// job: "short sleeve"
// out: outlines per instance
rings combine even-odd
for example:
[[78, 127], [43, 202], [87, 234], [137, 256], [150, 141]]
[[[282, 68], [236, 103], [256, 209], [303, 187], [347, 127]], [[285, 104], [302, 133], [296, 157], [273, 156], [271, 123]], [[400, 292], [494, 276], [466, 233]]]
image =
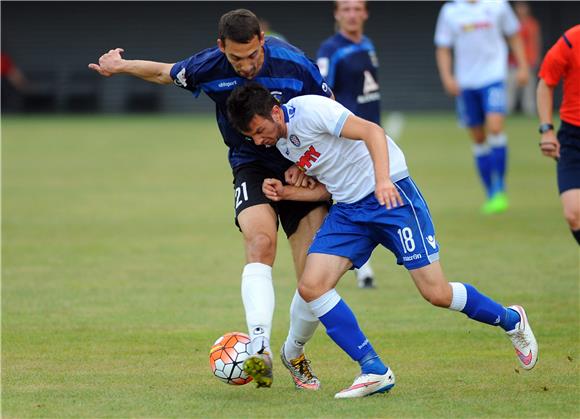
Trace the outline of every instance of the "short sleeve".
[[322, 76], [326, 78], [329, 74], [329, 70], [330, 60], [332, 52], [328, 45], [324, 42], [320, 47], [317, 53], [317, 58], [316, 63]]
[[448, 10], [447, 5], [444, 5], [441, 10], [438, 17], [436, 25], [434, 41], [437, 47], [452, 47], [454, 42], [453, 32], [448, 17]]
[[520, 25], [518, 20], [514, 12], [508, 2], [502, 2], [502, 8], [500, 18], [500, 23], [502, 32], [508, 37], [512, 36], [517, 33], [520, 29]]
[[201, 64], [197, 54], [184, 60], [175, 63], [170, 72], [171, 77], [176, 85], [187, 90], [194, 92], [195, 94], [199, 94], [200, 90], [196, 78], [197, 73]]
[[326, 133], [339, 137], [347, 117], [353, 113], [339, 103], [330, 99], [318, 98], [313, 100], [308, 111], [309, 126], [314, 131], [313, 134]]
[[547, 85], [553, 87], [558, 84], [567, 71], [572, 53], [572, 49], [568, 45], [562, 36], [551, 49], [547, 53], [541, 65], [538, 77], [542, 78]]

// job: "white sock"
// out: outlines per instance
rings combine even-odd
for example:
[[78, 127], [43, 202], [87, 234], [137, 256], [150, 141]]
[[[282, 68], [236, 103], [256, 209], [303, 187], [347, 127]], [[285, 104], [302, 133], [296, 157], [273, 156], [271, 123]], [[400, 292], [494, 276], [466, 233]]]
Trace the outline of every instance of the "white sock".
[[480, 144], [476, 143], [472, 143], [472, 151], [474, 156], [477, 157], [487, 155], [491, 153], [491, 149], [490, 145], [486, 142]]
[[503, 147], [507, 146], [508, 141], [507, 136], [504, 132], [495, 135], [491, 134], [490, 133], [487, 137], [487, 143], [488, 143], [490, 147], [494, 148], [495, 147]]
[[272, 267], [261, 263], [249, 263], [244, 268], [242, 275], [241, 293], [246, 315], [246, 320], [251, 341], [251, 354], [257, 353], [263, 349], [272, 355], [269, 342], [271, 331], [273, 314], [275, 305], [275, 301], [274, 290], [272, 280]]
[[356, 277], [358, 280], [362, 280], [367, 277], [374, 277], [374, 273], [370, 263], [370, 258], [366, 263], [359, 268], [358, 269], [354, 269]]
[[467, 290], [464, 284], [456, 282], [451, 282], [450, 285], [452, 288], [452, 301], [449, 309], [456, 311], [462, 311], [465, 307], [467, 300]]
[[318, 318], [320, 318], [331, 310], [340, 302], [341, 298], [335, 289], [332, 289], [317, 299], [312, 301], [308, 304], [313, 314]]
[[290, 308], [290, 325], [289, 332], [284, 345], [284, 354], [287, 360], [297, 359], [303, 353], [305, 344], [311, 339], [319, 323], [318, 318], [313, 315], [308, 305], [299, 294], [296, 290]]

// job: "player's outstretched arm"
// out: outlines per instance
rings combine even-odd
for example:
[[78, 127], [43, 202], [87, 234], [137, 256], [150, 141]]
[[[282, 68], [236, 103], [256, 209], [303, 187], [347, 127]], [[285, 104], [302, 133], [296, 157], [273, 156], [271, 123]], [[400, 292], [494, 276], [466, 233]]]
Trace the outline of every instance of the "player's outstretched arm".
[[331, 196], [324, 185], [318, 181], [313, 188], [307, 188], [290, 185], [283, 185], [279, 179], [267, 178], [263, 182], [262, 191], [267, 198], [275, 202], [284, 200], [307, 201], [327, 201]]
[[173, 81], [170, 74], [173, 64], [139, 60], [126, 60], [120, 55], [125, 51], [121, 48], [112, 49], [100, 57], [98, 64], [92, 63], [87, 66], [103, 76], [109, 77], [115, 74], [126, 74], [141, 78], [141, 79], [158, 84], [171, 84]]
[[375, 194], [378, 201], [381, 205], [385, 205], [388, 210], [403, 204], [398, 190], [390, 179], [388, 148], [384, 130], [378, 125], [351, 114], [347, 118], [344, 124], [340, 136], [349, 139], [359, 139], [364, 141], [371, 157], [373, 164], [375, 176]]

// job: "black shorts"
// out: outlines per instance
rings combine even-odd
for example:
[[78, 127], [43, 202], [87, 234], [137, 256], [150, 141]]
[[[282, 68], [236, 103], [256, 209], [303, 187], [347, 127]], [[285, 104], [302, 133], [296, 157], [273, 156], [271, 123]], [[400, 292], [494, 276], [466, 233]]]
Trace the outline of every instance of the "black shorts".
[[262, 183], [265, 178], [275, 178], [280, 179], [284, 184], [284, 171], [278, 173], [257, 163], [250, 163], [234, 168], [233, 171], [235, 222], [236, 226], [240, 228], [237, 217], [241, 211], [249, 207], [262, 204], [270, 204], [274, 209], [278, 215], [277, 226], [280, 222], [288, 238], [297, 230], [299, 222], [311, 211], [316, 208], [322, 206], [329, 208], [330, 201], [318, 202], [285, 201], [273, 202], [266, 198], [262, 191]]
[[571, 189], [580, 189], [580, 127], [562, 121], [560, 129], [558, 132], [558, 139], [560, 143], [560, 158], [557, 165], [557, 169], [558, 187], [560, 194]]

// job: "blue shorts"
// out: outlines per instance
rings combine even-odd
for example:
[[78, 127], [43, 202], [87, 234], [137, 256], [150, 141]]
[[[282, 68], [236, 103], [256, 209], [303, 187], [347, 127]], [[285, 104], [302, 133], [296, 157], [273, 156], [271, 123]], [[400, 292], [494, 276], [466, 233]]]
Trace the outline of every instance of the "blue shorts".
[[308, 253], [320, 253], [345, 257], [351, 260], [354, 268], [360, 268], [370, 257], [372, 252], [379, 243], [395, 254], [398, 265], [403, 265], [409, 270], [423, 267], [439, 259], [439, 247], [435, 237], [434, 228], [428, 207], [417, 187], [409, 176], [395, 183], [405, 205], [388, 210], [379, 204], [373, 193], [353, 204], [338, 203], [333, 205], [316, 235]]
[[580, 189], [580, 127], [562, 121], [560, 129], [558, 132], [558, 139], [560, 143], [560, 158], [557, 165], [557, 171], [558, 187], [560, 194], [571, 189]]
[[456, 100], [458, 118], [463, 126], [470, 127], [480, 126], [484, 125], [486, 113], [495, 113], [506, 114], [506, 87], [504, 82], [500, 81], [479, 89], [466, 89], [462, 90]]

